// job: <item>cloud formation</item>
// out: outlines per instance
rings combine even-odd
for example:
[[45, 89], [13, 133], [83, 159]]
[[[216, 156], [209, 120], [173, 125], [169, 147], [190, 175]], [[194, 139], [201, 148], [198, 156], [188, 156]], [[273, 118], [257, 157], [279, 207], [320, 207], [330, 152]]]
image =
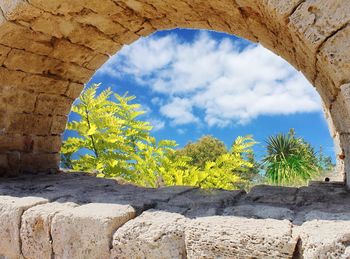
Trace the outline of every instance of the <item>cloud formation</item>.
[[154, 131], [158, 131], [164, 128], [165, 126], [165, 122], [162, 120], [157, 119], [153, 118], [149, 118], [148, 121], [149, 121], [151, 126], [153, 127], [152, 130], [152, 131], [156, 132]]
[[118, 54], [114, 56], [100, 69], [98, 73], [120, 78], [127, 76], [131, 77], [139, 84], [164, 97], [161, 102], [157, 96], [152, 103], [159, 105], [159, 113], [171, 120], [174, 125], [203, 122], [211, 126], [218, 126], [222, 127], [232, 124], [245, 124], [262, 115], [285, 115], [309, 112], [319, 112], [321, 108], [319, 95], [305, 78], [285, 61], [268, 50], [259, 45], [250, 44], [244, 48], [238, 43], [229, 38], [217, 40], [208, 33], [200, 32], [192, 42], [184, 41], [172, 33], [162, 37], [152, 36], [144, 38], [129, 46], [124, 47]]

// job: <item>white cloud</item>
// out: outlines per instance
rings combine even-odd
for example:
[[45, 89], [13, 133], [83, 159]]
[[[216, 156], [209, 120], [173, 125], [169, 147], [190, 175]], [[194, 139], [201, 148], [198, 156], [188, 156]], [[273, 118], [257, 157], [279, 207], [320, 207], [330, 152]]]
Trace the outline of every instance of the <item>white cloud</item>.
[[183, 99], [176, 97], [174, 98], [173, 98], [171, 102], [161, 107], [160, 112], [165, 116], [173, 120], [173, 124], [177, 125], [181, 125], [196, 122], [198, 121], [198, 118], [193, 115], [192, 110], [192, 104], [190, 100], [188, 99]]
[[163, 100], [159, 97], [155, 97], [151, 99], [151, 103], [154, 105], [163, 105], [164, 101], [165, 100]]
[[[210, 125], [223, 126], [233, 123], [244, 124], [261, 115], [285, 115], [306, 112], [317, 112], [321, 110], [320, 99], [317, 93], [301, 74], [296, 71], [285, 61], [259, 45], [250, 45], [242, 50], [237, 44], [228, 38], [217, 41], [207, 33], [199, 33], [193, 42], [183, 42], [173, 34], [162, 37], [153, 36], [140, 40], [133, 44], [122, 49], [119, 54], [113, 57], [101, 68], [100, 73], [118, 77], [125, 75], [134, 77], [136, 82], [164, 96], [164, 100], [155, 99], [153, 103], [160, 106], [160, 113], [172, 120], [173, 124], [179, 125], [190, 123], [197, 123], [203, 120]], [[193, 112], [197, 110], [203, 112], [204, 116], [202, 120]]]
[[153, 128], [152, 127], [152, 131], [158, 131], [164, 128], [165, 126], [165, 122], [162, 120], [152, 118], [148, 120]]

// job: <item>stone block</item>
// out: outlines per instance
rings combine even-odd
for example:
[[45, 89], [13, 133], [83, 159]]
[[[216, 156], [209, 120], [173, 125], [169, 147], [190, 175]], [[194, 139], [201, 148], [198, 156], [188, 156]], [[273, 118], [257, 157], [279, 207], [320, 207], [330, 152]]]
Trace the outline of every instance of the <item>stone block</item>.
[[0, 84], [2, 87], [5, 86], [11, 86], [22, 87], [22, 81], [26, 75], [26, 73], [19, 71], [10, 70], [6, 68], [2, 67], [0, 67]]
[[339, 90], [339, 86], [335, 86], [334, 82], [333, 82], [332, 78], [329, 77], [328, 74], [321, 72], [323, 71], [318, 71], [317, 77], [316, 74], [313, 79], [314, 81], [314, 85], [321, 98], [323, 103], [324, 103], [327, 108], [330, 108], [331, 104], [337, 97]]
[[81, 24], [71, 19], [67, 19], [66, 17], [56, 16], [52, 15], [48, 13], [45, 13], [33, 22], [31, 26], [33, 30], [47, 34], [53, 36], [57, 38], [67, 38], [71, 43], [82, 45], [101, 53], [108, 54], [113, 54], [122, 47], [122, 46], [115, 42], [107, 35], [106, 35], [92, 26], [86, 25]]
[[210, 216], [217, 215], [223, 208], [227, 206], [231, 206], [237, 202], [245, 193], [245, 191], [234, 191], [216, 190], [194, 189], [179, 194], [174, 196], [164, 203], [158, 203], [157, 209], [168, 210], [173, 207], [170, 211], [178, 212], [183, 214], [190, 218], [200, 216]]
[[62, 95], [67, 91], [67, 86], [68, 88], [69, 81], [56, 79], [50, 76], [40, 75], [26, 74], [24, 78], [23, 79], [22, 88], [39, 93], [51, 94]]
[[23, 112], [30, 113], [34, 111], [36, 100], [37, 94], [26, 91], [20, 90], [15, 87], [5, 86], [4, 85], [0, 90], [0, 110], [5, 110], [9, 112]]
[[64, 96], [48, 94], [40, 94], [37, 99], [35, 110], [35, 113], [39, 114], [48, 115], [67, 115], [70, 111], [73, 100]]
[[51, 134], [55, 135], [59, 135], [63, 133], [66, 127], [67, 121], [67, 116], [53, 116], [52, 121], [51, 129], [50, 130]]
[[296, 201], [297, 205], [310, 206], [313, 204], [321, 202], [330, 202], [330, 203], [334, 202], [341, 201], [344, 196], [347, 192], [345, 186], [343, 185], [336, 186], [332, 183], [327, 184], [326, 182], [321, 182], [319, 186], [315, 186], [313, 185], [306, 187], [300, 187], [296, 197]]
[[349, 2], [336, 2], [324, 0], [313, 0], [309, 1], [301, 1], [301, 3], [291, 15], [289, 21], [289, 27], [293, 36], [293, 40], [297, 56], [297, 60], [299, 67], [304, 73], [310, 81], [315, 81], [315, 77], [325, 74], [320, 72], [319, 65], [315, 66], [315, 64], [320, 62], [320, 58], [315, 56], [318, 54], [320, 48], [328, 39], [331, 36], [343, 26], [349, 22], [350, 18], [348, 15], [350, 8]]
[[[69, 36], [72, 42], [86, 46], [100, 53], [108, 55], [112, 55], [116, 53], [117, 51], [121, 49], [122, 45], [114, 41], [110, 37], [95, 29], [95, 28], [91, 26], [88, 26], [84, 27], [79, 27], [74, 30]], [[94, 40], [93, 41], [90, 39], [94, 38]]]
[[140, 30], [141, 26], [144, 22], [144, 18], [143, 18], [139, 16], [132, 10], [128, 8], [119, 13], [111, 16], [110, 18], [114, 21], [120, 24], [129, 31], [136, 32], [139, 30]]
[[54, 58], [62, 60], [62, 61], [74, 63], [79, 65], [82, 66], [87, 62], [88, 62], [97, 54], [94, 51], [86, 47], [80, 45], [74, 44], [73, 44], [67, 40], [63, 39], [57, 39], [54, 43], [54, 47], [52, 53], [50, 53], [50, 56]]
[[113, 247], [111, 250], [111, 258], [126, 259], [132, 258], [155, 259], [161, 259], [176, 258], [181, 259], [186, 257], [185, 239], [184, 234], [185, 225], [188, 220], [183, 216], [179, 214], [162, 211], [151, 210], [145, 212], [135, 219], [129, 221], [116, 231], [113, 236]]
[[21, 154], [21, 171], [24, 173], [36, 173], [45, 172], [45, 173], [53, 171], [58, 170], [58, 166], [60, 161], [60, 154], [58, 153], [49, 153], [51, 154], [41, 153], [36, 154], [34, 153], [25, 153]]
[[151, 34], [157, 30], [152, 26], [152, 24], [148, 22], [144, 22], [141, 26], [141, 27], [138, 31], [134, 32], [138, 35], [145, 37], [149, 36]]
[[64, 203], [52, 202], [54, 203], [49, 203], [35, 206], [27, 210], [23, 213], [21, 226], [20, 231], [21, 240], [22, 244], [22, 252], [24, 257], [28, 259], [51, 258], [53, 253], [52, 244], [51, 229], [51, 225], [53, 217], [58, 213], [71, 208], [77, 206], [76, 204], [72, 203]]
[[0, 152], [16, 151], [20, 151], [25, 152], [31, 151], [31, 137], [27, 136], [23, 136], [22, 134], [2, 134], [0, 140]]
[[57, 258], [89, 258], [93, 259], [106, 258], [110, 258], [110, 244], [114, 232], [122, 225], [131, 219], [135, 216], [135, 212], [133, 208], [127, 205], [109, 204], [97, 203], [99, 204], [89, 204], [67, 210], [57, 214], [53, 219], [52, 224], [52, 229], [53, 249], [54, 253]]
[[53, 15], [49, 13], [45, 13], [39, 17], [31, 22], [31, 26], [32, 30], [60, 39], [66, 37], [79, 25], [73, 21], [71, 21], [65, 17], [63, 16], [59, 16]]
[[21, 198], [8, 196], [0, 196], [0, 254], [10, 259], [21, 258], [21, 253], [20, 246], [21, 242], [20, 237], [20, 232], [21, 218], [24, 211], [36, 205], [46, 203], [47, 201], [46, 199], [38, 197], [25, 197]]
[[339, 96], [339, 98], [338, 98], [331, 103], [329, 111], [332, 118], [332, 120], [334, 127], [337, 132], [346, 133], [350, 133], [350, 120], [349, 115], [350, 117], [350, 112], [347, 108], [347, 106], [346, 101], [341, 97], [343, 96]]
[[301, 245], [300, 250], [303, 258], [318, 258], [322, 259], [333, 258], [349, 258], [350, 238], [350, 225], [348, 220], [339, 221], [319, 220], [315, 220], [306, 222], [300, 226], [293, 229], [293, 235], [301, 239]]
[[[323, 72], [331, 78], [333, 82], [338, 89], [343, 84], [350, 83], [350, 77], [349, 73], [350, 69], [350, 24], [341, 29], [335, 34], [326, 41], [320, 51], [318, 56], [319, 60], [317, 66], [318, 66], [318, 70]], [[350, 2], [347, 2], [348, 7], [347, 10], [347, 15], [350, 11]], [[348, 18], [350, 22], [350, 17], [348, 17]], [[340, 3], [337, 4], [340, 5]]]
[[302, 2], [290, 17], [290, 24], [304, 40], [304, 44], [308, 46], [310, 51], [316, 52], [319, 46], [331, 35], [350, 21], [349, 11], [350, 9], [350, 2], [346, 1], [313, 0], [308, 1], [302, 1]]
[[76, 17], [75, 16], [76, 21], [82, 24], [85, 24], [90, 25], [97, 28], [98, 30], [107, 35], [113, 36], [114, 35], [122, 33], [125, 31], [125, 28], [121, 25], [119, 23], [115, 22], [107, 16], [92, 12], [86, 13], [85, 13]]
[[186, 226], [185, 236], [187, 253], [187, 258], [292, 258], [298, 238], [292, 238], [292, 226], [290, 222], [286, 220], [262, 219], [251, 219], [236, 217], [214, 216], [216, 217], [200, 217], [191, 221]]
[[102, 54], [96, 54], [90, 61], [84, 64], [84, 68], [85, 67], [91, 70], [95, 70], [101, 67], [110, 57], [108, 55]]
[[30, 28], [11, 22], [7, 22], [7, 23], [1, 26], [0, 35], [0, 43], [7, 46], [28, 51], [34, 53], [45, 55], [49, 54], [52, 51], [51, 38], [49, 35], [44, 35], [44, 34], [32, 31]]
[[79, 97], [84, 88], [84, 84], [70, 83], [65, 94], [65, 96], [66, 96], [74, 100]]
[[[141, 37], [135, 33], [131, 31], [127, 30], [128, 31], [125, 31], [125, 32], [114, 36], [113, 39], [115, 41], [122, 45], [128, 45], [134, 42]], [[158, 25], [154, 25], [156, 26]], [[159, 27], [155, 27], [157, 28]]]
[[250, 192], [246, 195], [245, 200], [254, 202], [259, 203], [265, 203], [285, 205], [294, 205], [295, 203], [296, 195], [298, 190], [297, 188], [262, 185], [258, 185], [253, 187]]
[[47, 135], [49, 136], [37, 136], [33, 137], [33, 152], [38, 153], [58, 153], [60, 152], [61, 144], [62, 141], [61, 136], [53, 136]]
[[[298, 213], [296, 218], [294, 219], [293, 224], [299, 226], [303, 224], [304, 223], [314, 221], [316, 220], [321, 221], [349, 221], [350, 219], [350, 213], [348, 208], [344, 209], [341, 209], [344, 211], [340, 212], [338, 211], [340, 206], [338, 205], [334, 206], [330, 205], [330, 206], [324, 210], [328, 210], [327, 211], [323, 211], [321, 210], [325, 208], [320, 208], [318, 204], [318, 209], [312, 209], [313, 205], [311, 205], [309, 210], [303, 210], [302, 212]], [[332, 209], [336, 209], [333, 212]]]
[[52, 117], [41, 115], [36, 114], [16, 113], [18, 114], [13, 114], [9, 115], [8, 119], [9, 119], [8, 125], [9, 125], [7, 129], [6, 130], [7, 133], [17, 133], [28, 134], [47, 135], [50, 133], [50, 129], [52, 120]]
[[9, 54], [7, 58], [4, 63], [7, 68], [13, 70], [20, 70], [28, 73], [39, 74], [45, 74], [51, 69], [59, 66], [61, 62], [56, 59], [51, 59], [46, 56], [40, 55], [35, 54], [21, 50], [13, 49]]
[[29, 73], [45, 75], [57, 76], [65, 79], [77, 82], [86, 82], [92, 75], [93, 71], [87, 69], [74, 64], [61, 61], [57, 59], [50, 58], [46, 56], [38, 55], [19, 50], [12, 50], [5, 61], [5, 65], [10, 69], [15, 70], [20, 70]]

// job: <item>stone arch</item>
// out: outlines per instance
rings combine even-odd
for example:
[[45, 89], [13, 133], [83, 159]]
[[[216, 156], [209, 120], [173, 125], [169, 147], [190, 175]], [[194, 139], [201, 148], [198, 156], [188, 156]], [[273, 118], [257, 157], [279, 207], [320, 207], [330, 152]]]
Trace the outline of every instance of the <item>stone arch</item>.
[[261, 44], [282, 57], [303, 73], [316, 88], [322, 98], [333, 138], [339, 143], [338, 158], [344, 162], [345, 173], [349, 168], [350, 160], [350, 2], [346, 0], [294, 0], [290, 1], [268, 0], [134, 0], [55, 0], [51, 1], [37, 0], [0, 0], [0, 175], [16, 175], [27, 172], [53, 171], [58, 169], [61, 138], [72, 103], [80, 94], [84, 84], [105, 61], [125, 44], [129, 44], [141, 37], [162, 29], [185, 28], [208, 29], [233, 34]]

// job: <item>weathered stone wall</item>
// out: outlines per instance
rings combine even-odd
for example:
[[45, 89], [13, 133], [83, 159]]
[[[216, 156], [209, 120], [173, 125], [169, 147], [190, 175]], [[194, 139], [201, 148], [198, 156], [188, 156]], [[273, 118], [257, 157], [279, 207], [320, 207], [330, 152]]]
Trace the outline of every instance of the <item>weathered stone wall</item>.
[[294, 0], [290, 1], [270, 0], [125, 0], [50, 0], [0, 0], [0, 175], [14, 175], [29, 171], [55, 171], [58, 166], [61, 135], [64, 130], [69, 110], [74, 99], [78, 97], [84, 84], [105, 61], [125, 44], [129, 44], [141, 37], [148, 35], [157, 30], [168, 29], [178, 27], [208, 29], [234, 34], [252, 41], [260, 43], [285, 59], [297, 69], [303, 72], [306, 77], [316, 88], [320, 94], [332, 122], [332, 132], [340, 141], [339, 157], [344, 160], [345, 171], [349, 170], [350, 156], [350, 89], [349, 85], [350, 81], [350, 0]]
[[156, 189], [149, 189], [128, 185], [119, 185], [114, 180], [101, 179], [82, 174], [61, 174], [42, 176], [23, 176], [19, 178], [3, 180], [0, 184], [0, 258], [11, 259], [47, 259], [51, 258], [70, 259], [85, 259], [132, 258], [155, 259], [214, 258], [230, 259], [235, 258], [345, 258], [350, 258], [350, 192], [346, 190], [344, 184], [330, 183], [313, 183], [310, 187], [288, 188], [265, 186], [255, 186], [249, 194], [242, 191], [204, 190], [188, 187], [171, 187]]

